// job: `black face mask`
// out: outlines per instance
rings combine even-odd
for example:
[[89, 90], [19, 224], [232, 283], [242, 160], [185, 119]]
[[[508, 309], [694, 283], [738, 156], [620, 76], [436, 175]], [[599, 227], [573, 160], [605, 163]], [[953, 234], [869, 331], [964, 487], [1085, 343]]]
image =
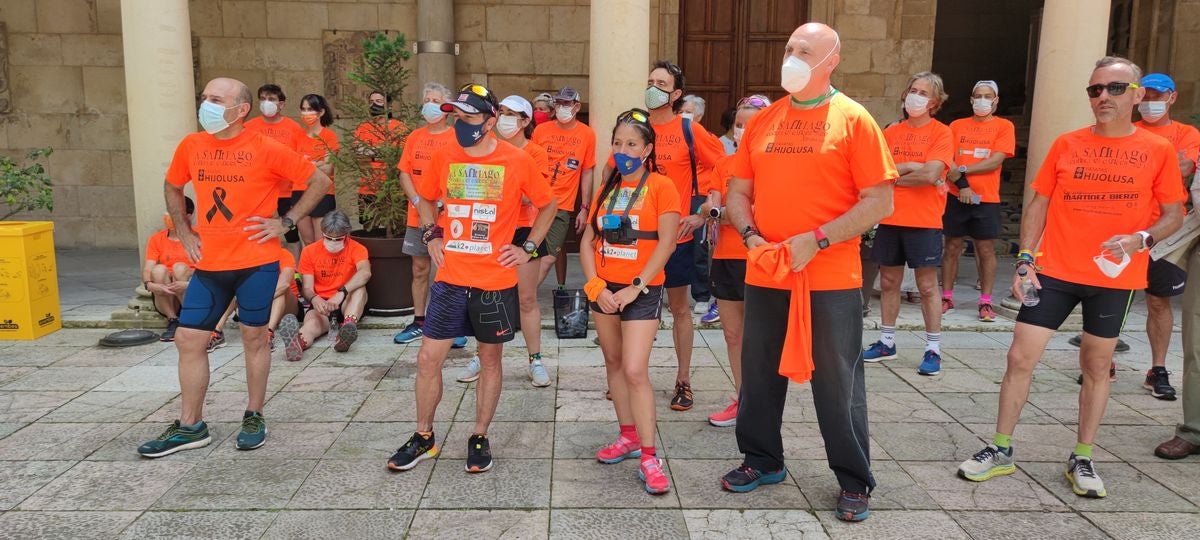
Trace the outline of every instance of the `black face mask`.
[[376, 104], [370, 104], [370, 114], [373, 116], [381, 116], [385, 114], [386, 110], [384, 106]]

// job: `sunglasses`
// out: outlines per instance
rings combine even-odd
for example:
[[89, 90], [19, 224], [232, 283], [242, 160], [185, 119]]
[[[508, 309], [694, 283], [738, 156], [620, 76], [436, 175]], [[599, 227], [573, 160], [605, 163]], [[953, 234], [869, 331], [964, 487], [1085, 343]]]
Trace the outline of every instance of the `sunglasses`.
[[665, 68], [672, 76], [677, 77], [681, 76], [683, 72], [681, 68], [677, 65], [671, 62], [667, 62]]
[[336, 237], [332, 237], [328, 235], [324, 234], [322, 234], [323, 238], [326, 240], [333, 242], [340, 242], [344, 240], [345, 240], [346, 236], [345, 235]]
[[644, 124], [649, 124], [648, 113], [640, 109], [632, 109], [621, 114], [618, 118], [618, 122], [632, 122]]
[[735, 108], [740, 109], [744, 107], [764, 108], [770, 105], [769, 99], [764, 96], [758, 95], [750, 95], [752, 96], [745, 97], [739, 100]]
[[1135, 89], [1140, 87], [1137, 83], [1117, 82], [1112, 82], [1107, 84], [1097, 84], [1091, 85], [1085, 88], [1087, 95], [1091, 98], [1098, 98], [1104, 90], [1111, 96], [1116, 97], [1124, 94], [1126, 90], [1131, 88]]
[[489, 90], [481, 85], [475, 84], [467, 84], [460, 88], [460, 92], [468, 92], [480, 97], [486, 98], [490, 96]]

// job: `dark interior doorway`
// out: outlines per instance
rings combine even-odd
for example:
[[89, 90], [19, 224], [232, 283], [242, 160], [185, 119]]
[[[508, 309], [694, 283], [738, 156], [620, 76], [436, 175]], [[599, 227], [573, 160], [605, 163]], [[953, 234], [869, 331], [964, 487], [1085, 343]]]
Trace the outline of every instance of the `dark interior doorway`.
[[970, 92], [974, 83], [979, 80], [995, 80], [1000, 88], [1001, 107], [1000, 114], [1007, 117], [1022, 115], [1026, 104], [1032, 97], [1032, 89], [1027, 87], [1027, 62], [1029, 57], [1032, 14], [1041, 8], [1042, 2], [1038, 0], [1009, 0], [1002, 2], [983, 0], [938, 0], [932, 68], [934, 72], [942, 76], [951, 99], [938, 115], [939, 119], [945, 122], [971, 115]]

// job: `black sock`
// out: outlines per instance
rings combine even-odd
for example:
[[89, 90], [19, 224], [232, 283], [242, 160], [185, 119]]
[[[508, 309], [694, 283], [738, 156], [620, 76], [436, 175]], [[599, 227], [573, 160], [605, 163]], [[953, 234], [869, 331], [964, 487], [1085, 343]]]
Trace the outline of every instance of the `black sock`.
[[420, 327], [424, 324], [426, 317], [424, 316], [415, 316], [414, 319], [414, 324], [415, 324]]

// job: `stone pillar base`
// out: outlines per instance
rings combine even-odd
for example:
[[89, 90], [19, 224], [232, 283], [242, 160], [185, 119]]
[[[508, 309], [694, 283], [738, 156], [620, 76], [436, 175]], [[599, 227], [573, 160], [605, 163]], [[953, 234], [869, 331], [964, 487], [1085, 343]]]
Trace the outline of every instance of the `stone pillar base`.
[[134, 289], [135, 295], [128, 303], [126, 307], [114, 311], [110, 317], [112, 327], [121, 328], [139, 328], [154, 329], [166, 327], [166, 318], [157, 312], [154, 305], [152, 294], [140, 285]]

